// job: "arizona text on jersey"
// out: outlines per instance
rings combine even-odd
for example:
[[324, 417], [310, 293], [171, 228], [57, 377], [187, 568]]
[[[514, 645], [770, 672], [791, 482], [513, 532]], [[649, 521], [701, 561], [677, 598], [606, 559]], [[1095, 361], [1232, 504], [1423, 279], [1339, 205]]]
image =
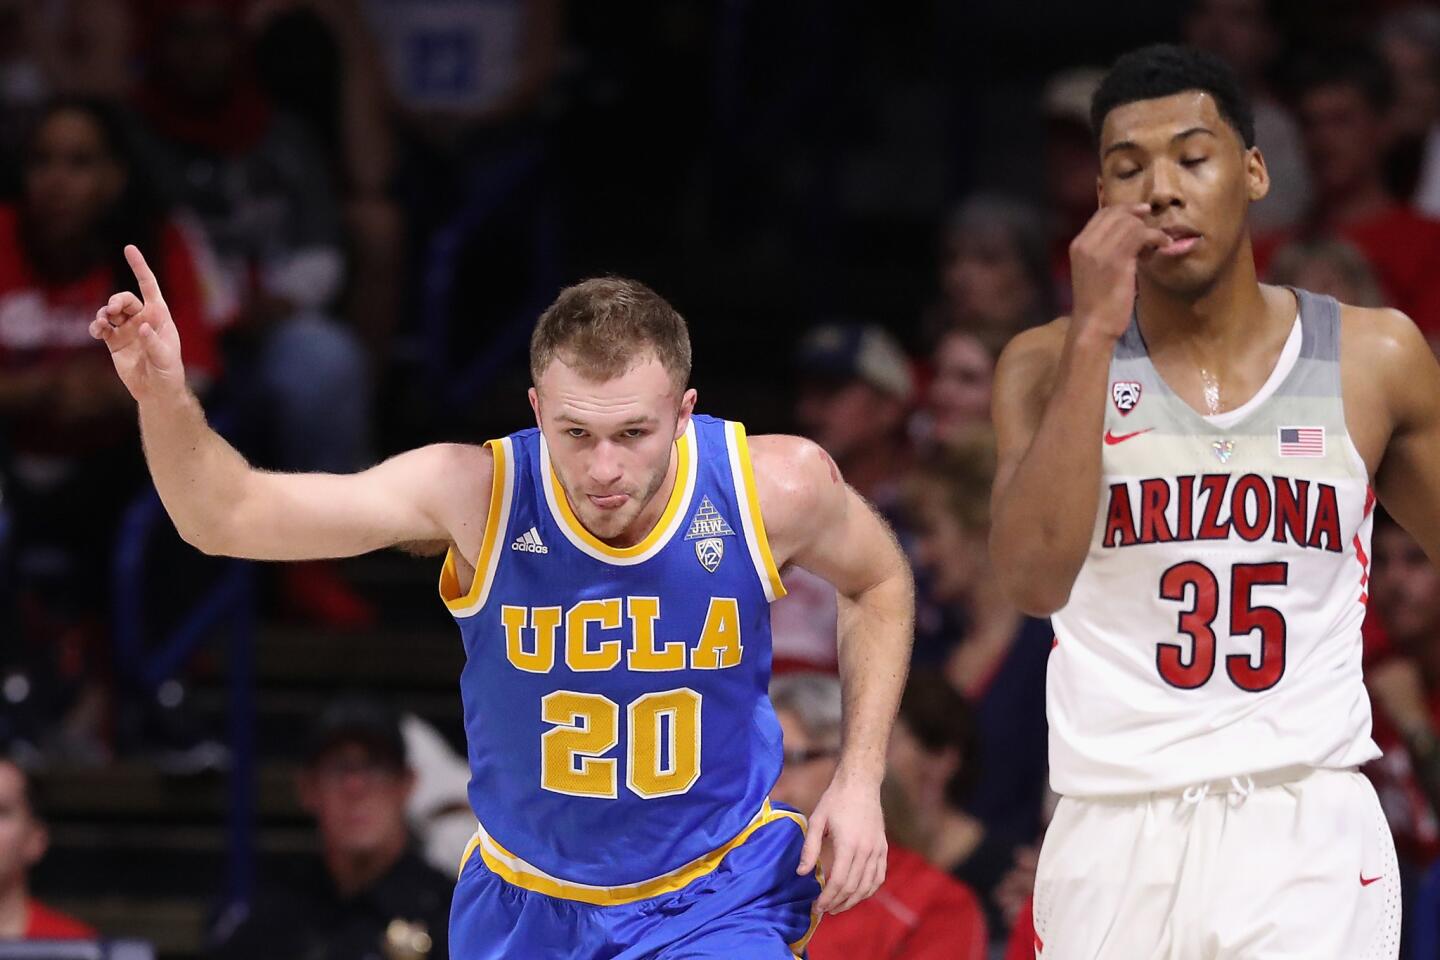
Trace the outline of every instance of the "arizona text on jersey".
[[1170, 390], [1152, 365], [1136, 321], [1118, 343], [1112, 360], [1103, 452], [1104, 483], [1088, 558], [1065, 607], [1052, 617], [1057, 640], [1048, 669], [1048, 697], [1053, 785], [1063, 795], [1098, 796], [1172, 789], [1209, 780], [1298, 766], [1353, 767], [1379, 755], [1370, 737], [1369, 702], [1362, 682], [1360, 626], [1366, 610], [1372, 499], [1366, 469], [1346, 430], [1340, 384], [1338, 303], [1299, 290], [1300, 314], [1273, 374], [1250, 403], [1222, 415], [1203, 417]]

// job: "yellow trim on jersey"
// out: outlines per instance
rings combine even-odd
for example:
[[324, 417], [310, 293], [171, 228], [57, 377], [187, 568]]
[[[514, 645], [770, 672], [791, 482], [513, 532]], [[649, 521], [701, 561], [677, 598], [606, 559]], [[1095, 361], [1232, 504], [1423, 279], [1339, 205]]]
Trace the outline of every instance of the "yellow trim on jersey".
[[499, 546], [500, 534], [508, 519], [504, 507], [511, 484], [509, 474], [514, 468], [507, 457], [504, 440], [490, 440], [486, 445], [491, 449], [493, 469], [491, 497], [480, 552], [475, 562], [472, 583], [467, 594], [461, 595], [453, 547], [447, 551], [439, 581], [439, 595], [453, 614], [473, 612], [473, 608], [493, 575], [492, 561]]
[[637, 557], [654, 547], [659, 540], [670, 532], [677, 512], [682, 509], [690, 491], [691, 464], [695, 456], [693, 428], [688, 428], [675, 443], [676, 467], [672, 491], [663, 513], [649, 533], [640, 542], [628, 547], [614, 547], [595, 537], [576, 516], [556, 473], [552, 467], [547, 478], [552, 492], [552, 501], [559, 510], [559, 521], [567, 527], [569, 532], [596, 551], [613, 558], [626, 559]]
[[[810, 925], [806, 933], [798, 940], [788, 945], [789, 949], [796, 958], [803, 958], [808, 944], [816, 931], [823, 916], [819, 911], [812, 908], [812, 916]], [[819, 879], [819, 864], [815, 868], [817, 879]]]
[[774, 599], [783, 598], [787, 592], [773, 558], [761, 511], [745, 427], [737, 421], [734, 425], [734, 433], [741, 470], [745, 496], [740, 506], [749, 516], [764, 568], [763, 575], [768, 579]]
[[482, 826], [467, 847], [460, 868], [462, 873], [470, 856], [478, 850], [487, 867], [502, 879], [520, 888], [549, 896], [600, 906], [629, 904], [679, 890], [716, 869], [727, 854], [742, 844], [759, 828], [786, 819], [796, 822], [805, 831], [806, 819], [793, 811], [773, 809], [767, 799], [760, 811], [738, 835], [721, 847], [667, 874], [635, 883], [604, 887], [570, 882], [549, 875], [512, 854], [486, 833]]
[[471, 838], [466, 847], [462, 855], [457, 873], [457, 880], [462, 875], [467, 864], [474, 851], [480, 847], [481, 839], [478, 834]]

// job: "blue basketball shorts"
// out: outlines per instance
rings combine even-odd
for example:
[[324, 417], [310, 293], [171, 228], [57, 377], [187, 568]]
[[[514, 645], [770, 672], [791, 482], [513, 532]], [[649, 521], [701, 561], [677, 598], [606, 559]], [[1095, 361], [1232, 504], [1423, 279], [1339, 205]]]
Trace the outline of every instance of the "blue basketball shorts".
[[814, 872], [801, 877], [795, 873], [805, 841], [800, 818], [775, 804], [775, 814], [722, 856], [715, 868], [678, 889], [652, 897], [602, 905], [551, 895], [514, 884], [494, 871], [473, 842], [461, 867], [450, 918], [450, 953], [453, 960], [746, 960], [793, 960], [802, 956], [817, 918], [812, 919], [813, 903], [822, 890]]

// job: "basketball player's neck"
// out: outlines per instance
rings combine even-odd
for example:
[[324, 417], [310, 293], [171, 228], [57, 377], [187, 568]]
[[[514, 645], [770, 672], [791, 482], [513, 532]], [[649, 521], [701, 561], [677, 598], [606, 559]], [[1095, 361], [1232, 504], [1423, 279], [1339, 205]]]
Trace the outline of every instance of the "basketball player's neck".
[[1208, 287], [1192, 296], [1163, 288], [1142, 276], [1138, 286], [1137, 307], [1140, 327], [1151, 356], [1179, 347], [1193, 358], [1221, 366], [1224, 359], [1242, 354], [1254, 344], [1264, 342], [1263, 331], [1273, 319], [1274, 309], [1257, 280], [1250, 241], [1247, 235], [1231, 261]]
[[22, 874], [14, 882], [0, 889], [0, 940], [17, 939], [24, 936], [28, 922], [29, 906], [28, 889]]

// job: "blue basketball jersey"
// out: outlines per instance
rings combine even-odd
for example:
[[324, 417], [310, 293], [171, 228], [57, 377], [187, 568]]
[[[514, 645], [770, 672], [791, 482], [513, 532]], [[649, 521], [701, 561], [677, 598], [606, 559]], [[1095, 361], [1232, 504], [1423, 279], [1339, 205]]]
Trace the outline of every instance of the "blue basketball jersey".
[[488, 443], [495, 461], [492, 496], [474, 583], [462, 594], [453, 557], [446, 557], [439, 590], [462, 632], [467, 658], [461, 680], [471, 777], [469, 797], [480, 826], [474, 845], [488, 868], [511, 883], [537, 892], [600, 905], [630, 902], [675, 890], [714, 869], [724, 855], [779, 814], [766, 802], [781, 765], [781, 733], [767, 695], [772, 655], [768, 603], [785, 593], [766, 540], [742, 425], [696, 415], [674, 449], [677, 467], [673, 491], [656, 526], [644, 540], [626, 549], [605, 545], [579, 523], [553, 470], [543, 436], [534, 428]]

